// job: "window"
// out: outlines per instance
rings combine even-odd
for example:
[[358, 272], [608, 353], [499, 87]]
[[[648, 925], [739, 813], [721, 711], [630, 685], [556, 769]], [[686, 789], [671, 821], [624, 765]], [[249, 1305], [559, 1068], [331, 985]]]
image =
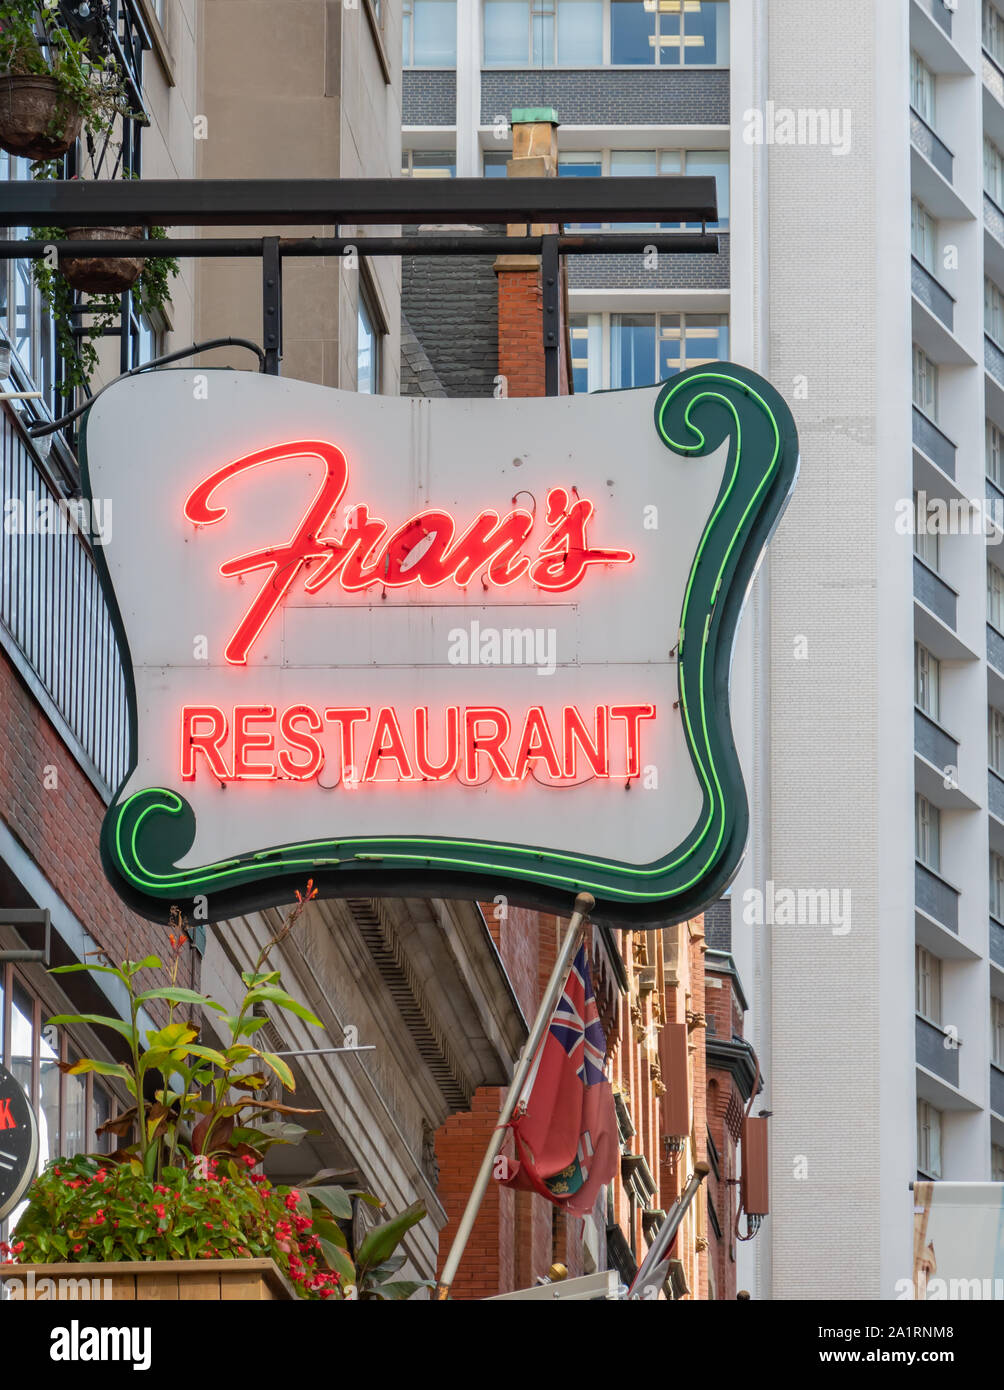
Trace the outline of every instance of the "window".
[[913, 254], [922, 265], [933, 273], [936, 253], [936, 224], [924, 206], [917, 199], [913, 199], [911, 205], [911, 247]]
[[991, 1001], [991, 1057], [993, 1064], [999, 1068], [1004, 1069], [1004, 1000], [992, 996]]
[[505, 150], [499, 151], [493, 150], [483, 152], [483, 171], [484, 177], [507, 177], [507, 165], [512, 156], [511, 151]]
[[380, 390], [380, 336], [376, 326], [376, 318], [363, 286], [360, 285], [358, 305], [357, 354], [357, 391], [364, 394], [378, 394]]
[[438, 151], [404, 149], [402, 153], [402, 175], [418, 178], [452, 178], [456, 176], [456, 159], [455, 152], [450, 150]]
[[[51, 400], [55, 379], [55, 345], [52, 321], [44, 310], [41, 298], [32, 278], [30, 261], [25, 260], [12, 260], [0, 263], [0, 327], [5, 331], [22, 370], [35, 388], [41, 390], [47, 400]], [[0, 150], [0, 190], [8, 179], [29, 179], [31, 175], [29, 161], [13, 157]], [[15, 239], [29, 236], [28, 229], [9, 229], [5, 234]]]
[[915, 950], [916, 968], [916, 995], [915, 1004], [916, 1012], [928, 1021], [940, 1026], [941, 1022], [942, 961], [923, 947], [917, 946]]
[[587, 389], [622, 389], [655, 384], [689, 367], [728, 358], [728, 318], [719, 314], [611, 314], [572, 315], [569, 326], [576, 344], [576, 390]]
[[1004, 857], [990, 850], [989, 861], [989, 885], [990, 913], [995, 919], [1004, 922]]
[[728, 5], [701, 0], [617, 0], [610, 0], [610, 62], [615, 65], [725, 65], [728, 61]]
[[934, 74], [917, 53], [911, 51], [911, 78], [910, 101], [915, 111], [929, 126], [933, 126], [936, 117], [935, 82]]
[[913, 403], [933, 420], [938, 419], [938, 366], [930, 360], [922, 349], [915, 344], [913, 348]]
[[999, 775], [1004, 776], [1004, 713], [991, 706], [988, 709], [988, 765]]
[[456, 63], [457, 43], [456, 0], [404, 0], [402, 28], [403, 44], [403, 64], [406, 68], [421, 66], [454, 67]]
[[988, 561], [987, 566], [987, 621], [1000, 631], [1004, 632], [1004, 573], [996, 565]]
[[1004, 64], [1004, 18], [992, 3], [988, 0], [983, 0], [982, 23], [982, 46], [998, 64]]
[[984, 191], [1000, 206], [1004, 206], [1004, 156], [994, 142], [984, 136], [983, 150]]
[[941, 1177], [941, 1142], [942, 1114], [926, 1101], [917, 1100], [917, 1165], [919, 1172], [930, 1178], [937, 1179]]
[[991, 1148], [991, 1180], [995, 1182], [1004, 1182], [1004, 1146], [993, 1144]]
[[940, 810], [917, 792], [915, 798], [915, 820], [916, 858], [924, 865], [936, 873], [940, 873], [941, 862], [940, 855]]
[[1002, 460], [1002, 432], [999, 427], [987, 418], [985, 424], [985, 450], [986, 472], [987, 476], [1000, 487], [1004, 488], [1004, 460]]
[[729, 59], [729, 12], [727, 0], [484, 0], [484, 61], [486, 67], [558, 66], [571, 67], [596, 67], [607, 63], [615, 65], [727, 66]]
[[[95, 1075], [71, 1076], [62, 1074], [59, 1064], [79, 1060], [80, 1054], [67, 1030], [44, 1024], [55, 1009], [46, 1006], [11, 965], [0, 965], [0, 1060], [21, 1084], [35, 1109], [39, 1135], [39, 1170], [52, 1158], [84, 1152], [105, 1152], [119, 1143], [95, 1132], [119, 1108], [110, 1092]], [[12, 1229], [20, 1214], [20, 1207], [9, 1215], [7, 1225]], [[5, 1000], [10, 1003], [9, 1026], [4, 1032]]]
[[985, 332], [999, 345], [1004, 345], [1004, 296], [999, 288], [989, 277], [985, 277], [984, 286], [984, 324]]
[[940, 663], [921, 643], [915, 643], [915, 704], [925, 713], [937, 721], [940, 716]]
[[914, 493], [915, 522], [914, 529], [914, 553], [923, 563], [936, 572], [940, 572], [940, 532], [936, 529], [937, 518], [928, 516], [921, 505], [918, 495]]

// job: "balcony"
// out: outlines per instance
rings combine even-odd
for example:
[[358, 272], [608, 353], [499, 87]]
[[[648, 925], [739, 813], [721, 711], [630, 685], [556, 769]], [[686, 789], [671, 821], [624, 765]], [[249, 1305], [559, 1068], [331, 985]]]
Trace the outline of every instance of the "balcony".
[[[99, 791], [108, 798], [122, 780], [128, 763], [128, 723], [126, 690], [115, 634], [89, 546], [73, 527], [46, 533], [26, 523], [0, 535], [0, 642], [22, 677]], [[44, 498], [54, 505], [60, 493], [39, 456], [10, 413], [0, 407], [0, 496], [6, 513], [28, 517]]]
[[958, 908], [959, 892], [926, 865], [915, 861], [915, 904], [918, 909], [953, 933], [958, 935]]
[[953, 154], [922, 117], [911, 106], [910, 110], [911, 142], [918, 151], [944, 178], [950, 185], [953, 180], [953, 169], [954, 159]]
[[1004, 106], [1004, 71], [984, 48], [982, 52], [982, 78], [984, 87], [993, 95], [1000, 104]]
[[954, 298], [939, 282], [916, 257], [911, 257], [911, 286], [913, 295], [929, 310], [933, 313], [948, 330], [954, 332]]
[[990, 1074], [990, 1103], [991, 1109], [996, 1115], [1004, 1117], [1004, 1070], [991, 1063]]
[[1004, 212], [990, 195], [984, 191], [983, 204], [984, 228], [1000, 243], [1004, 246]]
[[958, 768], [958, 743], [922, 710], [915, 708], [915, 752], [938, 769]]
[[957, 615], [957, 594], [945, 581], [916, 556], [914, 556], [914, 597], [954, 631], [956, 627]]
[[1004, 352], [989, 335], [985, 335], [984, 351], [984, 361], [986, 370], [999, 387], [1004, 388]]
[[950, 39], [952, 35], [952, 13], [946, 6], [943, 0], [927, 0], [926, 8], [934, 20]]
[[940, 1028], [918, 1015], [916, 1019], [916, 1063], [957, 1089], [959, 1078], [959, 1060], [958, 1045]]
[[989, 664], [1004, 677], [1004, 637], [989, 621], [986, 625], [987, 651], [987, 659]]
[[997, 921], [994, 917], [989, 917], [989, 953], [991, 961], [1002, 970], [1004, 970], [1004, 924]]
[[954, 479], [956, 466], [956, 445], [915, 405], [913, 409], [912, 430], [913, 445], [947, 475]]
[[992, 769], [988, 769], [988, 804], [990, 812], [1004, 823], [1004, 779]]

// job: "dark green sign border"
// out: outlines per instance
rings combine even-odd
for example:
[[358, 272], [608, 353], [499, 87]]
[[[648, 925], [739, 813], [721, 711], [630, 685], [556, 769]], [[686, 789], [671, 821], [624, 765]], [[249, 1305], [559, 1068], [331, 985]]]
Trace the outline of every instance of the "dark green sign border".
[[[797, 435], [791, 413], [779, 394], [760, 376], [734, 364], [714, 363], [684, 371], [664, 384], [655, 405], [655, 429], [667, 447], [696, 461], [713, 454], [728, 439], [728, 455], [722, 485], [694, 556], [680, 616], [678, 695], [690, 757], [704, 794], [701, 815], [687, 838], [655, 862], [641, 866], [516, 844], [498, 844], [483, 840], [395, 835], [318, 840], [248, 851], [225, 861], [180, 871], [176, 866], [195, 841], [195, 815], [177, 790], [150, 787], [119, 800], [137, 762], [137, 713], [132, 665], [124, 627], [100, 546], [95, 557], [125, 671], [130, 722], [129, 769], [104, 819], [101, 836], [102, 861], [111, 883], [130, 906], [153, 921], [166, 921], [172, 904], [189, 911], [196, 896], [209, 900], [201, 918], [213, 921], [292, 900], [293, 890], [311, 876], [322, 896], [429, 896], [490, 898], [503, 893], [515, 904], [566, 912], [577, 891], [590, 891], [598, 901], [594, 919], [622, 925], [663, 924], [696, 915], [725, 890], [740, 864], [748, 833], [748, 804], [731, 728], [728, 687], [735, 634], [749, 582], [793, 488], [798, 466]], [[91, 499], [86, 416], [80, 439], [84, 495]], [[638, 785], [625, 788], [625, 795], [645, 796]]]

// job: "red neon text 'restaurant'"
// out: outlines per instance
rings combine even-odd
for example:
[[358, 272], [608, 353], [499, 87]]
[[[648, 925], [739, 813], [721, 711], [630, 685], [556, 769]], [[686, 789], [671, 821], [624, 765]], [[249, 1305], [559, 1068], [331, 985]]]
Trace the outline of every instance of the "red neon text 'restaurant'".
[[322, 710], [299, 703], [280, 712], [272, 705], [238, 705], [225, 710], [213, 705], [186, 705], [181, 711], [181, 778], [193, 782], [199, 774], [221, 782], [314, 780], [332, 755], [345, 785], [435, 781], [456, 777], [466, 785], [479, 785], [493, 777], [510, 784], [532, 776], [543, 783], [564, 784], [611, 777], [639, 777], [641, 770], [641, 725], [656, 716], [654, 704], [596, 705], [587, 717], [574, 706], [564, 706], [558, 719], [549, 719], [542, 706], [532, 706], [516, 719], [500, 706], [449, 706], [436, 719], [433, 733], [427, 706], [400, 713], [393, 708], [329, 707]]
[[346, 491], [349, 470], [343, 452], [334, 445], [320, 441], [301, 441], [271, 446], [230, 463], [200, 483], [187, 498], [183, 514], [197, 525], [216, 525], [229, 513], [214, 497], [223, 484], [257, 467], [295, 458], [316, 457], [325, 465], [325, 476], [290, 540], [233, 558], [220, 566], [220, 574], [229, 578], [264, 569], [265, 579], [225, 649], [226, 660], [233, 665], [245, 665], [250, 649], [302, 570], [307, 570], [303, 589], [313, 594], [335, 578], [346, 592], [357, 592], [377, 584], [394, 589], [415, 583], [429, 589], [451, 581], [463, 588], [481, 575], [494, 585], [507, 586], [525, 577], [542, 590], [561, 593], [579, 585], [590, 566], [631, 563], [633, 552], [589, 547], [585, 531], [594, 513], [593, 503], [557, 486], [547, 491], [544, 519], [549, 533], [538, 543], [535, 560], [521, 552], [536, 524], [533, 513], [516, 507], [502, 516], [492, 509], [481, 510], [461, 533], [451, 513], [430, 508], [410, 518], [391, 533], [387, 522], [371, 515], [365, 503], [347, 509], [348, 519], [339, 537], [323, 534]]

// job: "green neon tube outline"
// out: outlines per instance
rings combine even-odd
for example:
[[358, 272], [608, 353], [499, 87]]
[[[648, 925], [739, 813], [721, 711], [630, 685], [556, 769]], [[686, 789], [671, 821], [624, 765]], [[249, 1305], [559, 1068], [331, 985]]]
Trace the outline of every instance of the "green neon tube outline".
[[[705, 616], [700, 665], [699, 694], [702, 709], [701, 730], [715, 785], [712, 789], [693, 730], [684, 667], [680, 667], [681, 699], [689, 743], [710, 803], [706, 821], [698, 837], [683, 854], [669, 862], [642, 869], [558, 852], [454, 839], [425, 840], [410, 836], [368, 837], [301, 842], [254, 854], [256, 859], [274, 861], [270, 868], [292, 869], [316, 866], [318, 858], [286, 859], [287, 852], [375, 842], [379, 845], [402, 843], [479, 848], [500, 853], [577, 864], [622, 877], [662, 877], [694, 855], [725, 802], [711, 747], [704, 690], [712, 611]], [[732, 414], [737, 442], [731, 477], [703, 531], [688, 578], [680, 624], [684, 633], [698, 567], [714, 526], [733, 491], [742, 459], [742, 426], [733, 402], [719, 392], [696, 394], [685, 408], [684, 422], [698, 437], [694, 444], [678, 444], [667, 434], [663, 423], [665, 412], [676, 393], [696, 381], [719, 381], [736, 386], [760, 405], [774, 433], [774, 448], [771, 461], [749, 501], [725, 551], [711, 593], [712, 606], [716, 602], [727, 565], [752, 509], [775, 471], [780, 453], [780, 430], [769, 404], [751, 386], [724, 372], [705, 372], [672, 386], [659, 408], [656, 423], [662, 441], [675, 452], [694, 455], [705, 445], [705, 434], [691, 422], [691, 412], [697, 404], [716, 399]], [[122, 821], [133, 801], [159, 790], [176, 806], [152, 805], [141, 811], [130, 836], [133, 863], [140, 864], [137, 841], [143, 821], [150, 814], [180, 814], [184, 802], [169, 788], [147, 788], [133, 794], [115, 813], [114, 840], [118, 867], [137, 887], [155, 892], [221, 879], [260, 875], [264, 865], [239, 858], [224, 860], [191, 873], [156, 874], [147, 868], [142, 878], [126, 863], [121, 840]], [[616, 885], [590, 884], [534, 868], [420, 854], [374, 853], [373, 858], [467, 868], [588, 887], [626, 899], [644, 900], [678, 896], [696, 883], [716, 856], [724, 836], [725, 820], [722, 814], [717, 841], [696, 875], [685, 883], [648, 892]], [[335, 859], [338, 866], [352, 863], [358, 856]], [[679, 646], [682, 655], [685, 635]]]

